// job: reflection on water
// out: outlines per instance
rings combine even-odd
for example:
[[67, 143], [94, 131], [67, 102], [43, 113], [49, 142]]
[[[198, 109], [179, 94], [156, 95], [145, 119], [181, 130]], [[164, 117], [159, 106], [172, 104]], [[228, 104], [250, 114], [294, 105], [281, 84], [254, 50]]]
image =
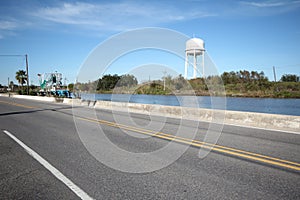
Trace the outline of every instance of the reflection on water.
[[82, 99], [97, 100], [111, 101], [120, 102], [126, 102], [148, 104], [154, 104], [175, 106], [192, 107], [208, 108], [209, 109], [213, 108], [216, 109], [224, 109], [238, 111], [258, 112], [265, 113], [281, 114], [290, 115], [295, 115], [300, 116], [300, 99], [284, 99], [262, 98], [248, 98], [226, 97], [226, 103], [225, 108], [223, 104], [225, 102], [223, 97], [197, 96], [178, 96], [156, 95], [140, 95], [118, 94], [81, 94]]

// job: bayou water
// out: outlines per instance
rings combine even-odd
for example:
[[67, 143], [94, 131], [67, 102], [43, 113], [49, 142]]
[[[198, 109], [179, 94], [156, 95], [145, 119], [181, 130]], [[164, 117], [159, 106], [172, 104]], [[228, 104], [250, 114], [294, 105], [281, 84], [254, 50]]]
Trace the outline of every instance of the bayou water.
[[118, 94], [82, 94], [81, 99], [96, 100], [123, 102], [137, 103], [146, 104], [154, 104], [174, 106], [193, 107], [205, 108], [212, 109], [223, 109], [237, 111], [255, 112], [276, 114], [293, 115], [300, 116], [300, 99], [286, 99], [264, 98], [249, 98], [227, 97], [221, 97], [199, 96], [179, 96], [157, 95], [140, 95]]

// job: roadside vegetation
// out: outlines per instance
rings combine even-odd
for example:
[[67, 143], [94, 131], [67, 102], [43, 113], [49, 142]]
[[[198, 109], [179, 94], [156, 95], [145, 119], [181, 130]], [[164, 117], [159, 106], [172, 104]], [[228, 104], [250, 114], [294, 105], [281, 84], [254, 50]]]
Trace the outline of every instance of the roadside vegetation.
[[[166, 95], [188, 95], [195, 94], [201, 96], [209, 96], [207, 95], [218, 96], [245, 97], [272, 98], [300, 98], [300, 85], [299, 76], [292, 74], [284, 74], [278, 82], [269, 81], [263, 72], [242, 70], [235, 72], [225, 72], [219, 76], [209, 76], [205, 78], [198, 78], [189, 80], [185, 80], [183, 76], [174, 77], [167, 75], [158, 80], [148, 81], [149, 82], [138, 83], [137, 78], [132, 75], [127, 74], [123, 75], [105, 75], [97, 80], [86, 83], [69, 84], [68, 86], [63, 86], [63, 89], [68, 89], [71, 91], [95, 93], [141, 94]], [[27, 94], [26, 79], [26, 73], [22, 70], [18, 70], [15, 77], [18, 84], [14, 84], [14, 82], [10, 80], [9, 87], [0, 85], [0, 92], [12, 92], [20, 94]], [[40, 89], [40, 86], [30, 85], [29, 90], [31, 95], [36, 95]], [[223, 84], [225, 90], [223, 90]]]
[[279, 82], [269, 81], [267, 77], [264, 75], [264, 71], [259, 73], [255, 71], [250, 72], [245, 70], [244, 71], [234, 72], [224, 72], [221, 76], [221, 80], [222, 78], [224, 84], [227, 96], [252, 97], [261, 97], [284, 98], [300, 98], [300, 84], [299, 79], [296, 75], [286, 74], [282, 76]]
[[[168, 75], [164, 77], [160, 80], [156, 80], [145, 82], [139, 84], [136, 78], [132, 75], [124, 75], [120, 76], [116, 75], [105, 75], [96, 81], [87, 83], [81, 83], [77, 84], [77, 89], [80, 91], [96, 92], [100, 93], [141, 94], [166, 95], [186, 95], [195, 94], [201, 96], [205, 96], [209, 95], [218, 96], [247, 97], [272, 98], [300, 98], [300, 84], [298, 76], [291, 74], [286, 74], [281, 77], [280, 81], [276, 82], [271, 81], [265, 76], [264, 72], [241, 70], [236, 72], [225, 72], [220, 76], [209, 76], [205, 78], [198, 78], [189, 80], [185, 80], [182, 75], [175, 77]], [[224, 84], [225, 92], [222, 89]]]

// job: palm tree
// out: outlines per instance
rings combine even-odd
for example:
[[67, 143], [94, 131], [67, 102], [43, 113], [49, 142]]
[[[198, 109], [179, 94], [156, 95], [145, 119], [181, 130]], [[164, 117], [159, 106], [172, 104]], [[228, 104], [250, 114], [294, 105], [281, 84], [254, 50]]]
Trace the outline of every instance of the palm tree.
[[251, 71], [251, 79], [254, 81], [256, 81], [258, 78], [257, 79], [258, 75], [257, 71]]
[[26, 81], [26, 76], [27, 78], [26, 73], [24, 70], [20, 70], [16, 72], [16, 77], [15, 77], [19, 84], [20, 85], [21, 83], [22, 87], [23, 89], [23, 85]]

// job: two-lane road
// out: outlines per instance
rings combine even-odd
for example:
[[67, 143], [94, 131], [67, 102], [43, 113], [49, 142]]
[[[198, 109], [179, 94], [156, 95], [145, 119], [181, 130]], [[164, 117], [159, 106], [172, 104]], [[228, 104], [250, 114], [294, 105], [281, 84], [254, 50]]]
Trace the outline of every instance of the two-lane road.
[[[31, 199], [74, 199], [87, 196], [80, 196], [82, 192], [89, 197], [97, 199], [300, 199], [300, 134], [239, 127], [225, 125], [222, 133], [216, 145], [204, 142], [206, 130], [210, 127], [207, 123], [135, 114], [126, 115], [126, 113], [103, 110], [96, 110], [85, 107], [74, 107], [63, 104], [56, 104], [2, 97], [0, 97], [0, 178], [0, 199], [16, 199], [20, 198]], [[146, 173], [129, 173], [110, 168], [93, 157], [85, 147], [82, 141], [83, 134], [96, 136], [99, 131], [95, 126], [99, 126], [109, 140], [121, 149], [131, 152], [150, 152], [163, 148], [172, 141], [176, 143], [174, 149], [184, 146], [189, 148], [181, 156], [169, 165], [161, 169]], [[51, 167], [44, 166], [41, 161], [31, 156], [27, 150], [10, 137], [4, 130], [11, 134], [47, 162]], [[199, 158], [199, 148], [212, 150], [204, 159]], [[97, 136], [98, 145], [106, 145], [105, 140]], [[186, 130], [186, 135], [176, 136], [178, 130]], [[59, 175], [54, 175], [51, 166], [58, 171]], [[166, 155], [162, 154], [157, 160], [165, 159]], [[120, 157], [119, 161], [121, 167], [124, 160]], [[190, 134], [196, 130], [195, 138]], [[84, 128], [79, 135], [80, 126]], [[111, 159], [118, 160], [117, 155]]]

